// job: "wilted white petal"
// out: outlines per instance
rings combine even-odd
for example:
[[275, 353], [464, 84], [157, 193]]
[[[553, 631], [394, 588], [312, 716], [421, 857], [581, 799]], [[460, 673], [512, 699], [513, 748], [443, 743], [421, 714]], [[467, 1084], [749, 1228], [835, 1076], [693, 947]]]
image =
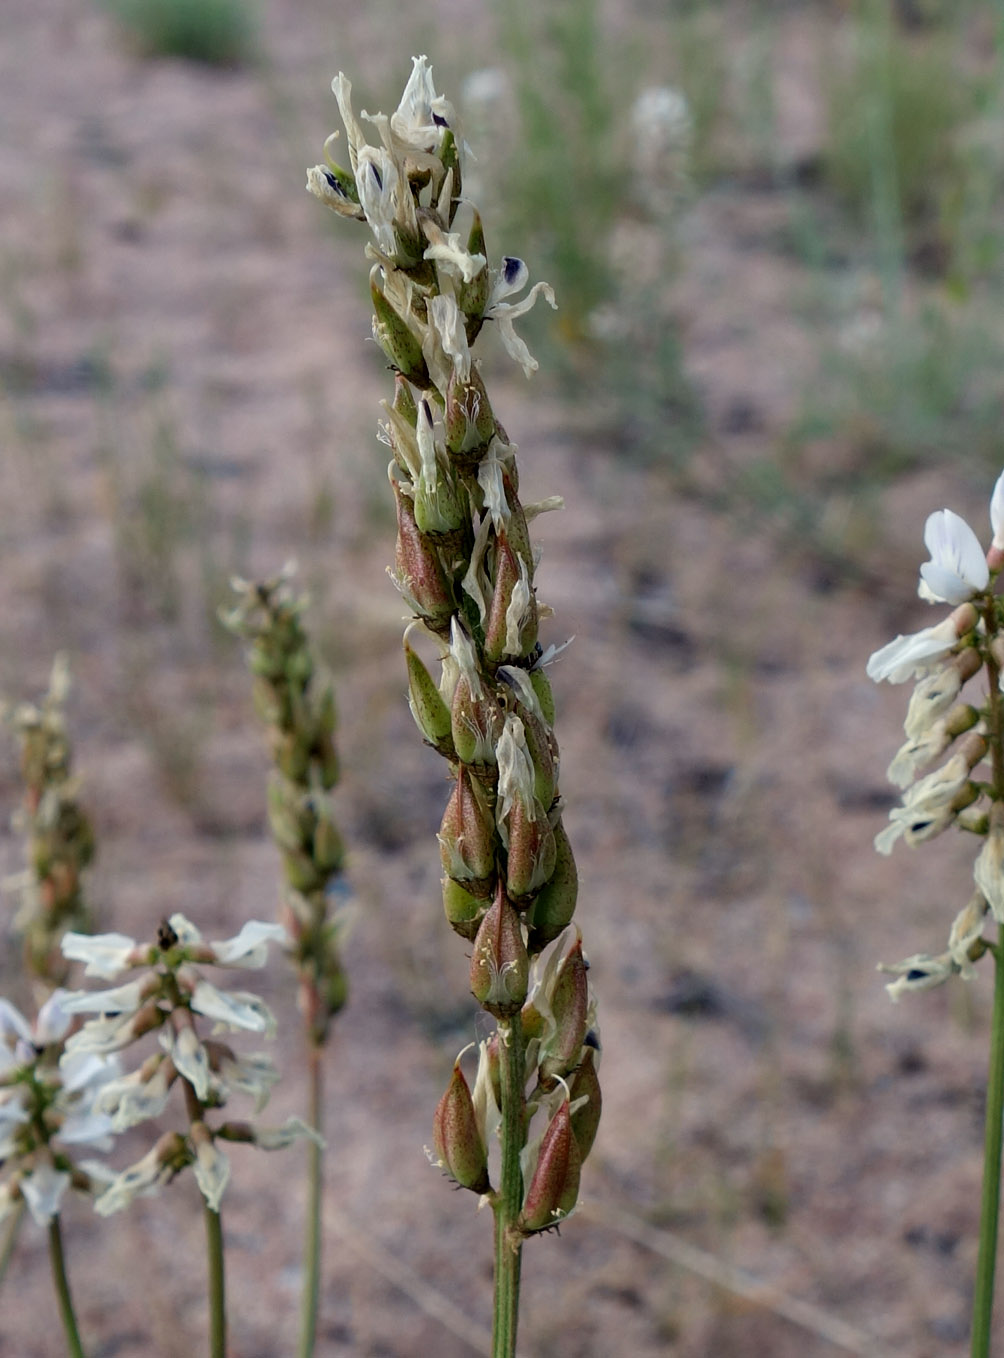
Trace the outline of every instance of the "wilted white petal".
[[19, 1041], [34, 1046], [34, 1038], [31, 1026], [23, 1015], [6, 999], [0, 998], [0, 1043], [13, 1050]]
[[117, 1056], [102, 1056], [87, 1052], [65, 1052], [60, 1059], [59, 1066], [60, 1077], [64, 1092], [68, 1094], [82, 1092], [86, 1090], [96, 1090], [119, 1075], [120, 1065]]
[[148, 980], [146, 976], [117, 987], [101, 991], [64, 992], [63, 1007], [68, 1015], [83, 1013], [96, 1013], [108, 1016], [115, 1015], [120, 1016], [135, 1013], [141, 1005], [143, 997], [142, 991]]
[[200, 1100], [204, 1102], [209, 1095], [210, 1069], [206, 1051], [193, 1028], [183, 1027], [176, 1035], [171, 1048], [171, 1056], [176, 1069], [191, 1084]]
[[254, 1099], [256, 1111], [260, 1112], [269, 1100], [271, 1089], [281, 1077], [272, 1060], [266, 1053], [252, 1053], [245, 1056], [232, 1058], [224, 1057], [220, 1063], [217, 1078], [225, 1094], [235, 1091], [248, 1095]]
[[69, 1037], [66, 1042], [65, 1051], [69, 1053], [85, 1053], [108, 1054], [122, 1049], [133, 1041], [132, 1014], [97, 1018], [86, 1023], [83, 1028]]
[[972, 963], [969, 957], [969, 950], [973, 943], [982, 936], [983, 923], [987, 910], [987, 905], [982, 894], [977, 892], [954, 920], [948, 940], [948, 950], [952, 960], [964, 978], [968, 979], [973, 973]]
[[62, 1198], [70, 1182], [70, 1173], [56, 1170], [50, 1163], [43, 1161], [20, 1181], [20, 1190], [34, 1219], [40, 1226], [45, 1227], [58, 1214]]
[[968, 523], [949, 509], [931, 513], [925, 527], [925, 542], [932, 559], [920, 567], [921, 577], [934, 601], [958, 604], [985, 590], [989, 582], [989, 569], [982, 546]]
[[86, 935], [70, 931], [63, 935], [61, 946], [63, 955], [69, 959], [86, 963], [85, 975], [99, 976], [105, 979], [113, 979], [130, 965], [130, 955], [136, 947], [135, 941], [122, 934], [112, 933], [97, 935]]
[[866, 673], [875, 682], [887, 681], [894, 684], [902, 683], [931, 668], [934, 662], [945, 656], [958, 644], [959, 638], [955, 623], [949, 616], [938, 624], [911, 635], [901, 635], [872, 654], [867, 665]]
[[193, 946], [202, 943], [202, 935], [199, 929], [182, 913], [176, 912], [169, 917], [168, 923], [178, 939], [178, 943], [184, 946]]
[[270, 1129], [256, 1128], [254, 1134], [254, 1143], [264, 1150], [277, 1150], [286, 1148], [298, 1139], [308, 1139], [323, 1149], [325, 1145], [323, 1137], [312, 1127], [299, 1118], [292, 1115], [280, 1127]]
[[112, 1119], [103, 1114], [91, 1112], [70, 1113], [59, 1128], [58, 1137], [61, 1143], [70, 1144], [94, 1144], [98, 1149], [105, 1150], [109, 1149], [113, 1143], [112, 1133], [114, 1129]]
[[197, 1183], [209, 1207], [218, 1213], [222, 1196], [229, 1181], [231, 1170], [229, 1159], [223, 1152], [219, 1150], [212, 1139], [208, 1137], [198, 1141], [196, 1147], [196, 1159], [193, 1167]]
[[549, 284], [539, 281], [521, 301], [512, 304], [502, 299], [521, 290], [528, 280], [528, 269], [523, 261], [507, 256], [502, 262], [502, 268], [493, 287], [484, 314], [486, 319], [491, 319], [497, 322], [502, 343], [512, 358], [519, 363], [528, 378], [539, 365], [530, 354], [525, 344], [515, 333], [513, 322], [532, 308], [538, 296], [542, 294], [551, 306], [557, 309], [553, 290]]
[[65, 1003], [71, 993], [63, 989], [57, 989], [52, 993], [39, 1010], [34, 1027], [35, 1042], [40, 1046], [50, 1045], [61, 1041], [70, 1027], [71, 1020]]
[[278, 924], [251, 920], [245, 923], [238, 934], [230, 939], [210, 944], [218, 965], [256, 969], [265, 965], [267, 961], [267, 944], [272, 941], [282, 945], [289, 941], [285, 928]]
[[[99, 1215], [106, 1216], [123, 1209], [129, 1205], [136, 1196], [152, 1192], [171, 1175], [170, 1167], [162, 1163], [159, 1147], [155, 1145], [145, 1156], [112, 1179], [108, 1186], [95, 1201], [94, 1208]], [[91, 1161], [84, 1166], [95, 1177]]]
[[992, 495], [990, 507], [990, 515], [993, 534], [993, 546], [1000, 551], [1004, 551], [1004, 473], [1002, 473], [995, 485]]
[[190, 1001], [192, 1009], [233, 1029], [270, 1033], [275, 1031], [275, 1022], [271, 1012], [260, 998], [248, 992], [222, 992], [207, 982], [200, 980], [195, 987]]

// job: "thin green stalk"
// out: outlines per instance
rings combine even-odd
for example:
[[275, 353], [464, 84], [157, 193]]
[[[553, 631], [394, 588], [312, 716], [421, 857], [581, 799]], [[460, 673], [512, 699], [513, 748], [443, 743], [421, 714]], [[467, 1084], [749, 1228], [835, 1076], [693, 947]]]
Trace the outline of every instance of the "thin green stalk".
[[972, 1358], [989, 1358], [996, 1264], [1000, 1197], [1002, 1138], [1004, 1131], [1004, 924], [999, 927], [997, 947], [994, 951], [995, 982], [985, 1128], [984, 1170], [978, 1258], [974, 1300], [971, 1351]]
[[[301, 1320], [299, 1358], [312, 1358], [315, 1346], [319, 1300], [322, 1228], [323, 1148], [315, 1141], [311, 1140], [308, 1145], [307, 1205], [303, 1261], [304, 1279], [301, 1303]], [[322, 1062], [323, 1048], [311, 1042], [309, 1052], [309, 1100], [308, 1123], [321, 1135], [323, 1081]]]
[[25, 1210], [24, 1200], [20, 1199], [8, 1221], [2, 1247], [0, 1247], [0, 1285], [2, 1285], [13, 1254]]
[[525, 1132], [525, 1048], [521, 1016], [518, 1012], [511, 1020], [499, 1022], [499, 1040], [501, 1091], [501, 1122], [502, 1162], [500, 1187], [494, 1204], [495, 1218], [495, 1269], [492, 1358], [515, 1358], [519, 1303], [522, 1239], [516, 1223], [522, 1207], [523, 1187], [520, 1158]]
[[50, 1260], [54, 1285], [56, 1292], [65, 1334], [68, 1352], [72, 1358], [86, 1358], [79, 1334], [66, 1270], [60, 1225], [58, 1216], [54, 1216], [50, 1221], [48, 1233]]
[[225, 1358], [226, 1347], [225, 1281], [222, 1222], [219, 1212], [213, 1210], [207, 1203], [204, 1207], [206, 1230], [210, 1324], [209, 1329], [211, 1358]]

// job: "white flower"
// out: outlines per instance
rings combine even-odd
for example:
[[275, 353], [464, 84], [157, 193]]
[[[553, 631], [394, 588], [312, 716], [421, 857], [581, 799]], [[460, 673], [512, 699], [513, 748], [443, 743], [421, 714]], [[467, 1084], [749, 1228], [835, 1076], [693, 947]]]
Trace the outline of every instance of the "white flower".
[[158, 1117], [167, 1105], [174, 1073], [167, 1062], [160, 1060], [152, 1074], [146, 1074], [143, 1068], [108, 1083], [98, 1092], [94, 1104], [95, 1110], [110, 1117], [113, 1131], [119, 1132], [148, 1119]]
[[897, 980], [885, 986], [892, 1001], [896, 1002], [902, 994], [931, 988], [942, 984], [959, 971], [948, 952], [938, 957], [922, 954], [914, 955], [900, 963], [891, 965], [879, 964], [878, 971], [897, 976]]
[[982, 934], [984, 917], [987, 910], [987, 905], [982, 894], [977, 892], [954, 920], [949, 936], [948, 949], [950, 956], [964, 978], [969, 979], [973, 973], [972, 963], [969, 957], [969, 948]]
[[[396, 252], [395, 220], [402, 197], [402, 190], [397, 166], [385, 149], [365, 145], [360, 148], [358, 155], [357, 186], [362, 207], [379, 248], [385, 255], [392, 259]], [[410, 190], [405, 187], [404, 194], [410, 195]]]
[[976, 535], [966, 521], [948, 509], [931, 513], [926, 523], [924, 538], [932, 559], [920, 567], [922, 580], [919, 593], [930, 602], [961, 603], [986, 590], [989, 580], [989, 569], [983, 549]]
[[969, 781], [971, 766], [965, 754], [961, 752], [954, 756], [941, 768], [917, 782], [907, 792], [902, 806], [894, 808], [890, 813], [890, 825], [874, 839], [876, 851], [888, 855], [901, 835], [910, 846], [934, 837], [945, 829], [957, 815], [952, 804]]
[[132, 955], [137, 946], [134, 940], [118, 933], [91, 935], [80, 934], [71, 931], [64, 934], [61, 945], [63, 954], [67, 959], [85, 962], [85, 975], [97, 976], [107, 979], [114, 979], [122, 971], [133, 965]]
[[867, 665], [866, 673], [875, 682], [887, 681], [894, 684], [902, 683], [918, 675], [922, 675], [954, 648], [959, 639], [955, 622], [951, 616], [938, 624], [911, 635], [901, 635], [872, 654]]
[[998, 923], [1004, 923], [1004, 826], [996, 823], [991, 825], [982, 849], [974, 865], [974, 880]]
[[521, 301], [513, 303], [505, 302], [505, 298], [525, 288], [529, 277], [528, 267], [521, 259], [504, 256], [501, 269], [495, 279], [484, 314], [485, 318], [495, 320], [498, 324], [500, 337], [507, 352], [523, 369], [525, 376], [529, 377], [540, 365], [530, 354], [525, 344], [515, 333], [513, 322], [532, 308], [539, 294], [543, 294], [553, 309], [557, 306], [551, 285], [539, 281]]
[[179, 911], [170, 916], [168, 922], [180, 945], [186, 947], [199, 945], [202, 941], [202, 935], [199, 929]]
[[999, 551], [1004, 551], [1004, 471], [996, 482], [992, 495], [990, 506], [990, 515], [993, 534], [992, 545]]
[[956, 664], [948, 663], [920, 681], [911, 696], [904, 725], [905, 734], [911, 739], [918, 739], [931, 729], [951, 707], [961, 690], [963, 679]]
[[49, 1161], [43, 1161], [34, 1167], [30, 1174], [20, 1180], [20, 1190], [35, 1221], [44, 1228], [58, 1214], [62, 1198], [70, 1182], [70, 1173], [56, 1170]]
[[191, 999], [191, 1008], [232, 1030], [246, 1030], [265, 1033], [271, 1036], [275, 1030], [275, 1021], [271, 1012], [260, 998], [248, 992], [222, 992], [207, 982], [200, 980], [194, 988]]
[[263, 967], [267, 961], [267, 944], [272, 941], [283, 945], [289, 942], [288, 934], [282, 925], [257, 921], [247, 921], [236, 936], [223, 941], [210, 943], [216, 962], [221, 966], [255, 969]]
[[430, 298], [428, 302], [428, 327], [423, 345], [423, 355], [430, 370], [434, 372], [444, 366], [436, 360], [440, 350], [450, 361], [458, 381], [465, 382], [470, 380], [471, 357], [462, 316], [455, 298], [445, 293]]
[[409, 150], [434, 152], [439, 146], [444, 128], [453, 126], [455, 119], [453, 107], [445, 97], [437, 95], [432, 78], [432, 71], [426, 56], [413, 57], [413, 68], [397, 110], [390, 118], [390, 126], [393, 133]]
[[231, 1175], [231, 1167], [228, 1157], [218, 1148], [210, 1135], [206, 1134], [198, 1137], [193, 1136], [196, 1146], [196, 1157], [193, 1168], [197, 1183], [209, 1207], [219, 1213], [221, 1200]]
[[[128, 1206], [136, 1196], [152, 1193], [163, 1183], [170, 1179], [174, 1171], [170, 1163], [165, 1163], [159, 1142], [146, 1155], [122, 1172], [114, 1176], [108, 1186], [95, 1201], [94, 1208], [99, 1215], [107, 1216]], [[87, 1162], [83, 1167], [93, 1174], [92, 1162]]]
[[308, 1139], [323, 1149], [325, 1145], [324, 1140], [317, 1131], [295, 1116], [291, 1116], [279, 1127], [270, 1129], [256, 1128], [254, 1132], [254, 1143], [259, 1147], [266, 1150], [278, 1150], [286, 1148], [298, 1139]]
[[208, 1058], [204, 1048], [193, 1028], [186, 1026], [179, 1031], [170, 1045], [171, 1058], [176, 1069], [192, 1086], [200, 1101], [205, 1102], [209, 1094], [210, 1074]]
[[102, 991], [85, 991], [73, 993], [66, 992], [63, 1002], [63, 1007], [68, 1015], [83, 1013], [94, 1013], [103, 1015], [124, 1017], [135, 1013], [140, 1007], [144, 998], [143, 991], [148, 982], [147, 976], [114, 988]]
[[214, 1087], [225, 1099], [233, 1090], [254, 1098], [256, 1112], [261, 1112], [269, 1100], [271, 1089], [281, 1077], [272, 1060], [266, 1053], [253, 1053], [237, 1057], [227, 1053], [221, 1057], [213, 1082]]

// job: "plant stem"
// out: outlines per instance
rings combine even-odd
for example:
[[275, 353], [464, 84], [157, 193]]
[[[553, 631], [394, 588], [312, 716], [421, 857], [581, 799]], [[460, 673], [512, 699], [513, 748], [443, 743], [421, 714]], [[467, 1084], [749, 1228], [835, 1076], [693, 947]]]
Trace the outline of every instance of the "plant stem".
[[2, 1285], [13, 1254], [25, 1209], [24, 1199], [20, 1199], [13, 1212], [8, 1222], [2, 1247], [0, 1247], [0, 1285]]
[[[306, 1221], [303, 1260], [304, 1277], [301, 1304], [301, 1318], [299, 1358], [312, 1358], [315, 1346], [319, 1297], [322, 1230], [323, 1148], [312, 1139], [308, 1144], [308, 1164]], [[311, 1041], [308, 1054], [309, 1082], [309, 1099], [308, 1122], [320, 1135], [323, 1112], [322, 1047]]]
[[85, 1358], [84, 1351], [79, 1334], [66, 1270], [60, 1225], [58, 1216], [54, 1216], [50, 1222], [48, 1232], [50, 1260], [54, 1285], [58, 1299], [66, 1340], [68, 1353], [74, 1358]]
[[206, 1202], [204, 1209], [206, 1229], [210, 1325], [209, 1329], [211, 1358], [225, 1358], [226, 1336], [225, 1281], [222, 1224], [219, 1212], [213, 1210]]
[[989, 1358], [999, 1218], [1002, 1136], [1004, 1129], [1004, 924], [999, 927], [997, 947], [994, 951], [995, 967], [995, 984], [986, 1111], [984, 1165], [979, 1245], [974, 1301], [971, 1349], [972, 1358]]
[[501, 1184], [494, 1203], [495, 1221], [495, 1271], [492, 1358], [515, 1358], [519, 1303], [522, 1239], [516, 1224], [522, 1207], [523, 1187], [520, 1157], [525, 1135], [525, 1047], [522, 1029], [521, 1015], [517, 1013], [512, 1019], [499, 1021], [499, 1041], [501, 1092], [501, 1131], [502, 1153]]

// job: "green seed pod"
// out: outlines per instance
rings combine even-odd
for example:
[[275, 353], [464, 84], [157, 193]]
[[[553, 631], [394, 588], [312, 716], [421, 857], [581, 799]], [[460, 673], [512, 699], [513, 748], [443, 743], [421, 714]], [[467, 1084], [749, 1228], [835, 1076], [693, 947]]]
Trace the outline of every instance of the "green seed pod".
[[553, 732], [521, 703], [517, 703], [516, 711], [523, 724], [526, 745], [534, 767], [534, 794], [545, 810], [549, 810], [555, 798], [558, 771], [557, 746]]
[[583, 1048], [580, 1062], [570, 1082], [570, 1097], [573, 1104], [584, 1095], [589, 1099], [571, 1115], [572, 1128], [583, 1162], [588, 1157], [594, 1143], [602, 1111], [602, 1096], [595, 1062], [596, 1052], [594, 1047], [587, 1045]]
[[528, 947], [531, 954], [536, 955], [561, 934], [573, 917], [577, 899], [577, 871], [571, 846], [560, 819], [554, 827], [555, 862], [550, 878], [541, 889], [527, 915], [529, 930]]
[[398, 482], [392, 478], [396, 504], [398, 530], [395, 557], [395, 579], [405, 598], [434, 632], [447, 633], [454, 610], [453, 595], [434, 544], [421, 533], [415, 520], [413, 503]]
[[455, 136], [452, 130], [447, 128], [443, 134], [439, 152], [439, 157], [445, 171], [452, 171], [453, 178], [450, 201], [447, 217], [447, 224], [451, 226], [462, 196], [462, 173], [460, 155]]
[[[465, 328], [469, 346], [473, 344], [482, 327], [484, 310], [487, 305], [490, 291], [489, 271], [486, 267], [480, 271], [470, 283], [461, 283], [458, 292], [458, 304], [465, 317]], [[482, 221], [476, 207], [473, 211], [473, 221], [467, 244], [467, 252], [472, 255], [480, 254], [488, 258]]]
[[446, 756], [452, 758], [454, 754], [451, 714], [434, 680], [420, 658], [410, 645], [406, 636], [404, 641], [409, 687], [409, 706], [416, 723], [427, 742]]
[[535, 668], [529, 675], [530, 681], [539, 703], [543, 719], [549, 728], [553, 728], [555, 720], [555, 707], [552, 687], [545, 671], [541, 668]]
[[459, 380], [455, 369], [451, 371], [447, 392], [444, 422], [448, 450], [464, 470], [472, 469], [483, 457], [495, 434], [496, 424], [486, 389], [477, 369], [472, 366], [468, 382]]
[[487, 896], [494, 885], [497, 835], [494, 818], [478, 781], [462, 763], [458, 769], [456, 783], [443, 816], [439, 835], [442, 863], [446, 873], [475, 895]]
[[557, 969], [548, 999], [556, 1027], [547, 1045], [543, 1060], [539, 1062], [541, 1081], [547, 1085], [556, 1076], [566, 1076], [579, 1062], [588, 1027], [588, 987], [587, 970], [581, 947], [581, 937], [577, 936], [573, 944]]
[[542, 1136], [536, 1167], [524, 1198], [523, 1208], [519, 1218], [520, 1227], [527, 1234], [553, 1226], [567, 1216], [577, 1201], [582, 1158], [571, 1128], [568, 1097], [562, 1101]]
[[373, 319], [373, 335], [395, 369], [421, 389], [428, 387], [430, 379], [419, 341], [385, 296], [377, 281], [379, 270], [377, 266], [371, 273], [370, 286], [375, 315]]
[[527, 997], [529, 961], [517, 915], [500, 886], [493, 903], [482, 921], [474, 942], [471, 965], [471, 990], [478, 1002], [497, 1018], [509, 1018], [519, 1012]]
[[442, 879], [444, 912], [448, 921], [456, 933], [469, 940], [473, 940], [487, 909], [486, 900], [473, 895], [451, 877], [447, 876]]
[[542, 807], [536, 800], [528, 807], [518, 797], [514, 801], [508, 817], [509, 840], [506, 879], [507, 890], [517, 910], [526, 906], [532, 896], [544, 886], [554, 871], [556, 859], [555, 837]]
[[457, 1184], [479, 1194], [487, 1192], [490, 1188], [487, 1164], [487, 1152], [479, 1131], [469, 1086], [459, 1067], [456, 1063], [448, 1086], [436, 1109], [433, 1126], [433, 1140], [440, 1164]]

